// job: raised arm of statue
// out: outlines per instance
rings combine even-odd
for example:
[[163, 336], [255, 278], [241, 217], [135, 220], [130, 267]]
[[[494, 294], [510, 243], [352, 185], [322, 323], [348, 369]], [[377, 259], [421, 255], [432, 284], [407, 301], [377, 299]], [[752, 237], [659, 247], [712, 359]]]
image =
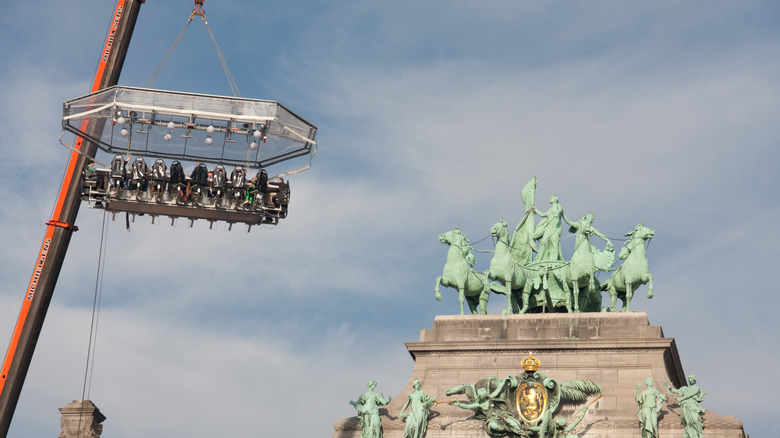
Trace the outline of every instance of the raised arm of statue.
[[386, 396], [380, 393], [379, 393], [377, 397], [377, 405], [379, 406], [383, 406], [388, 404], [391, 402], [392, 398], [390, 395]]
[[602, 240], [606, 242], [608, 247], [613, 247], [613, 245], [610, 239], [596, 229], [592, 227], [593, 233], [593, 234], [602, 239]]
[[680, 392], [681, 391], [671, 386], [668, 381], [667, 382], [665, 378], [664, 380], [664, 386], [667, 390], [667, 391], [675, 394], [679, 394]]
[[363, 405], [365, 403], [365, 399], [364, 395], [362, 395], [355, 401], [349, 401], [349, 404], [356, 407], [356, 409], [359, 405]]
[[489, 396], [495, 398], [501, 394], [508, 382], [511, 389], [517, 386], [517, 381], [510, 373], [506, 378], [502, 380], [498, 387]]
[[481, 409], [481, 406], [479, 402], [464, 403], [459, 401], [453, 401], [452, 404], [461, 408], [471, 410], [476, 410]]
[[563, 213], [563, 211], [561, 211], [561, 216], [566, 223], [571, 227], [577, 230], [581, 229], [580, 228], [580, 226], [579, 222], [573, 222], [566, 217]]

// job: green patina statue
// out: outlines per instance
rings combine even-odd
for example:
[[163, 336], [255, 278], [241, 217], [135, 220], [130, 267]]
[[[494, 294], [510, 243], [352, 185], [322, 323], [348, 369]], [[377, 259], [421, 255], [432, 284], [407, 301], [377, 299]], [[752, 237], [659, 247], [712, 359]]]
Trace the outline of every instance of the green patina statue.
[[688, 379], [689, 384], [678, 389], [673, 388], [666, 381], [664, 384], [667, 390], [672, 393], [677, 395], [676, 400], [680, 408], [680, 416], [684, 431], [684, 438], [703, 438], [703, 415], [705, 411], [699, 404], [708, 394], [696, 385], [696, 375], [691, 375]]
[[509, 375], [501, 380], [493, 376], [481, 380], [474, 384], [464, 384], [446, 390], [446, 395], [464, 394], [468, 400], [459, 400], [448, 402], [458, 407], [474, 411], [474, 416], [484, 421], [487, 434], [492, 437], [529, 438], [567, 438], [569, 433], [583, 418], [590, 404], [584, 407], [579, 418], [570, 425], [565, 419], [555, 417], [560, 411], [563, 405], [578, 405], [586, 402], [589, 395], [599, 394], [602, 390], [597, 383], [587, 380], [573, 380], [559, 382], [537, 371], [541, 362], [530, 354], [521, 362], [525, 372], [515, 376]]
[[[435, 405], [436, 399], [430, 396], [424, 391], [420, 389], [421, 383], [415, 378], [413, 385], [414, 390], [408, 397], [400, 411], [399, 417], [405, 420], [404, 438], [422, 438], [426, 436], [429, 415], [431, 408]], [[408, 413], [404, 413], [408, 406], [409, 410]]]
[[531, 205], [531, 210], [543, 219], [538, 223], [533, 238], [539, 242], [536, 260], [537, 262], [558, 261], [564, 260], [562, 255], [560, 242], [562, 233], [561, 222], [563, 218], [568, 224], [568, 219], [565, 218], [563, 207], [559, 204], [557, 195], [551, 195], [550, 200], [551, 208], [546, 212], [542, 214], [535, 206]]
[[560, 417], [555, 419], [555, 427], [554, 431], [552, 435], [553, 438], [577, 438], [577, 436], [569, 433], [572, 430], [581, 422], [587, 412], [590, 405], [586, 405], [586, 406], [582, 408], [580, 415], [574, 422], [570, 423], [564, 418]]
[[361, 438], [382, 438], [383, 434], [379, 412], [379, 407], [386, 405], [391, 401], [391, 397], [383, 395], [374, 391], [377, 382], [373, 380], [368, 382], [369, 390], [360, 396], [357, 401], [350, 401], [349, 403], [356, 408], [361, 427]]
[[641, 382], [636, 384], [636, 388], [635, 399], [638, 405], [637, 415], [642, 438], [658, 438], [658, 421], [660, 414], [662, 403], [667, 400], [667, 396], [661, 393], [659, 389], [655, 387], [652, 377], [648, 377], [645, 381], [646, 389], [640, 393], [641, 386]]
[[[607, 291], [611, 298], [609, 310], [616, 311], [616, 298], [623, 299], [623, 311], [630, 311], [630, 301], [634, 292], [640, 285], [649, 283], [648, 298], [652, 297], [652, 279], [645, 255], [645, 242], [653, 237], [654, 231], [641, 225], [626, 235], [630, 238], [618, 257], [625, 261], [605, 284], [600, 284], [595, 274], [600, 271], [608, 271], [615, 261], [613, 242], [593, 226], [594, 216], [588, 213], [575, 222], [567, 218], [557, 196], [551, 196], [549, 210], [543, 213], [533, 205], [537, 181], [535, 177], [522, 189], [521, 198], [526, 211], [510, 238], [506, 221], [502, 217], [490, 230], [495, 242], [495, 249], [486, 276], [472, 270], [475, 260], [470, 244], [458, 229], [441, 235], [439, 239], [450, 246], [444, 273], [436, 279], [436, 298], [440, 300], [439, 285], [458, 289], [462, 315], [463, 301], [467, 300], [472, 312], [477, 314], [477, 307], [484, 315], [490, 291], [506, 295], [507, 304], [502, 313], [553, 312], [595, 312], [603, 310], [601, 291]], [[576, 236], [574, 252], [569, 262], [564, 259], [561, 248], [562, 222], [569, 225], [569, 232]], [[593, 235], [607, 243], [603, 252], [590, 242]], [[541, 216], [540, 223], [534, 225], [535, 215]]]
[[517, 290], [523, 290], [523, 297], [529, 296], [532, 285], [532, 281], [527, 281], [529, 274], [533, 274], [533, 271], [527, 271], [524, 266], [517, 262], [513, 256], [508, 234], [507, 222], [501, 217], [498, 223], [493, 226], [491, 230], [491, 234], [496, 240], [496, 248], [487, 274], [489, 279], [502, 283], [505, 287], [499, 291], [507, 296], [507, 305], [502, 314], [517, 313], [518, 308], [517, 295], [511, 292]]
[[443, 275], [436, 277], [435, 296], [438, 301], [442, 299], [439, 289], [440, 285], [457, 289], [460, 306], [460, 314], [464, 315], [464, 301], [467, 301], [472, 314], [477, 314], [479, 305], [479, 313], [486, 314], [490, 290], [487, 275], [473, 271], [474, 259], [469, 242], [458, 228], [457, 228], [439, 236], [439, 241], [449, 246], [447, 261], [443, 269]]
[[[530, 432], [527, 426], [520, 421], [510, 409], [507, 391], [512, 390], [511, 385], [507, 387], [506, 382], [511, 376], [497, 385], [498, 379], [492, 376], [484, 381], [478, 382], [476, 386], [470, 384], [462, 385], [448, 389], [446, 395], [462, 393], [468, 396], [469, 401], [455, 401], [451, 403], [461, 408], [475, 411], [476, 417], [485, 421], [485, 428], [489, 436], [499, 437], [503, 436], [518, 437], [530, 437]], [[493, 386], [498, 386], [489, 394], [487, 389]]]
[[[601, 304], [601, 293], [596, 285], [597, 281], [595, 276], [597, 270], [605, 271], [609, 269], [614, 262], [614, 249], [610, 240], [592, 225], [595, 217], [591, 214], [587, 214], [577, 222], [570, 222], [564, 215], [564, 220], [570, 225], [569, 232], [577, 233], [574, 252], [568, 265], [565, 269], [565, 280], [564, 284], [571, 287], [575, 312], [580, 312], [580, 289], [585, 288], [586, 298], [583, 310], [600, 310]], [[590, 239], [593, 234], [608, 243], [603, 252], [590, 243]]]
[[654, 236], [655, 230], [644, 226], [640, 222], [633, 231], [625, 234], [630, 238], [618, 256], [624, 262], [600, 288], [609, 292], [611, 301], [610, 306], [611, 311], [616, 311], [616, 300], [619, 296], [623, 302], [623, 311], [630, 311], [630, 302], [633, 296], [633, 292], [641, 285], [648, 284], [648, 291], [646, 295], [648, 299], [653, 297], [652, 273], [650, 274], [645, 252], [645, 242], [650, 240]]

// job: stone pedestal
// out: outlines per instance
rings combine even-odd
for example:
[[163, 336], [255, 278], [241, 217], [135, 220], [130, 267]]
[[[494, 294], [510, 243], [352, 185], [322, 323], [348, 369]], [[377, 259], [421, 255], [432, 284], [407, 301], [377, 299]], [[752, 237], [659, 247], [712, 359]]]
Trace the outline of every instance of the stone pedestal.
[[89, 400], [74, 400], [74, 401], [59, 409], [62, 415], [61, 422], [61, 431], [57, 438], [100, 438], [103, 428], [102, 423], [106, 418], [94, 404]]
[[[585, 418], [573, 432], [579, 437], [640, 437], [634, 397], [637, 383], [651, 376], [660, 388], [666, 380], [676, 387], [687, 383], [674, 339], [664, 337], [661, 327], [650, 325], [646, 314], [642, 312], [621, 313], [437, 316], [432, 329], [422, 330], [419, 341], [405, 343], [415, 362], [414, 370], [405, 388], [391, 403], [381, 410], [384, 436], [388, 438], [404, 437], [404, 424], [398, 416], [400, 409], [412, 391], [412, 381], [417, 378], [426, 392], [440, 401], [452, 399], [444, 394], [447, 389], [465, 383], [472, 383], [489, 376], [503, 377], [523, 373], [520, 362], [530, 352], [542, 362], [539, 371], [559, 381], [586, 379], [599, 383], [604, 391], [604, 397], [592, 405]], [[484, 422], [473, 418], [471, 411], [444, 404], [432, 408], [427, 437], [472, 438], [488, 437], [483, 428]], [[704, 416], [704, 438], [745, 438], [742, 422], [732, 417], [707, 411]], [[660, 437], [683, 437], [678, 407], [671, 396], [663, 407], [659, 423]], [[334, 438], [356, 438], [360, 436], [360, 427], [356, 416], [336, 423]], [[577, 408], [566, 408], [558, 415], [573, 418]]]

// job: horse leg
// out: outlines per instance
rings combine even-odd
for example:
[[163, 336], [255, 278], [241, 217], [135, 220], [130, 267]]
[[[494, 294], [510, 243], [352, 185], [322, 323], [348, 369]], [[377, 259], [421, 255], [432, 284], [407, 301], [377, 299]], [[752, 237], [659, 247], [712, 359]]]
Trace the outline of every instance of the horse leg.
[[[512, 291], [510, 291], [511, 297], [512, 314], [516, 314], [520, 313], [520, 307], [518, 303], [518, 294], [517, 294]], [[519, 293], [522, 294], [522, 292]]]
[[512, 287], [513, 285], [511, 279], [507, 279], [505, 283], [506, 290], [507, 304], [507, 308], [502, 311], [503, 316], [512, 312]]
[[477, 275], [478, 280], [481, 281], [482, 289], [479, 295], [474, 297], [473, 301], [475, 302], [475, 305], [479, 304], [479, 313], [484, 315], [487, 314], [487, 305], [489, 298], [491, 290], [490, 289], [490, 283], [487, 270], [481, 275]]
[[[517, 276], [513, 276], [514, 282], [514, 286], [523, 291], [528, 280], [526, 273], [522, 268], [516, 266], [516, 270]], [[510, 298], [511, 310], [513, 314], [518, 314], [520, 310], [520, 307], [518, 303], [518, 294], [513, 291], [515, 290], [510, 290]]]
[[616, 310], [617, 296], [617, 291], [614, 282], [610, 282], [608, 288], [608, 292], [610, 296], [610, 311], [614, 312], [618, 311]]
[[437, 276], [436, 280], [435, 291], [435, 297], [437, 301], [441, 301], [442, 297], [439, 290], [440, 285], [443, 278], [442, 276]]
[[520, 314], [524, 314], [528, 310], [529, 304], [529, 300], [532, 287], [532, 282], [526, 282], [526, 284], [522, 292], [522, 301], [523, 305], [521, 309], [519, 311]]
[[647, 275], [648, 287], [647, 298], [652, 300], [653, 296], [653, 285], [652, 281], [653, 279], [653, 275], [648, 273]]
[[593, 297], [597, 290], [595, 284], [595, 269], [591, 269], [589, 275], [589, 284], [586, 295], [587, 299], [586, 303], [588, 308], [592, 308], [594, 307], [591, 302], [593, 301]]
[[479, 303], [479, 297], [475, 297], [467, 296], [466, 301], [472, 314], [478, 314], [479, 312], [477, 308], [477, 306]]
[[459, 302], [460, 306], [460, 315], [464, 315], [464, 311], [465, 291], [465, 286], [459, 286], [458, 289], [459, 296], [458, 297]]
[[626, 282], [626, 294], [624, 303], [622, 311], [626, 312], [630, 312], [630, 304], [633, 294], [632, 288], [633, 284], [629, 282]]
[[[579, 313], [579, 296], [580, 292], [578, 282], [575, 278], [572, 281], [572, 295], [574, 307], [574, 311], [575, 313]], [[570, 305], [566, 307], [571, 313], [571, 307]]]
[[484, 292], [480, 295], [479, 300], [480, 313], [484, 315], [487, 314], [487, 305], [489, 297], [490, 291], [488, 288], [487, 292]]
[[[555, 277], [559, 279], [563, 289], [566, 300], [566, 307], [568, 313], [572, 313], [572, 290], [569, 289], [568, 284], [567, 278], [567, 273], [569, 274], [568, 276], [571, 277], [570, 273], [565, 269], [563, 275], [558, 276], [556, 273]], [[572, 281], [573, 292], [578, 295], [578, 286], [576, 281]], [[577, 301], [576, 294], [574, 300], [576, 305]], [[552, 297], [548, 288], [548, 294], [550, 294], [550, 300]]]

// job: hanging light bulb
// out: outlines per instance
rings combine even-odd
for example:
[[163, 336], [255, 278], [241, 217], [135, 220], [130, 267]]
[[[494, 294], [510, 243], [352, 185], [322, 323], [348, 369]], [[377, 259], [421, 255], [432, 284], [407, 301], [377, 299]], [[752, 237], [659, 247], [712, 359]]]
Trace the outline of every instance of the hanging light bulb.
[[209, 125], [206, 130], [208, 134], [213, 134], [215, 131], [215, 129], [213, 125]]
[[168, 142], [171, 141], [172, 137], [172, 134], [169, 132], [164, 135], [164, 140]]
[[169, 121], [167, 125], [167, 129], [170, 131], [174, 129], [175, 129], [175, 125], [173, 121]]
[[258, 146], [257, 142], [253, 141], [249, 144], [249, 146], [251, 150], [256, 150]]
[[205, 144], [207, 145], [211, 145], [213, 143], [213, 139], [209, 136], [207, 136], [207, 138], [205, 140]]
[[259, 130], [255, 130], [253, 133], [254, 138], [256, 139], [260, 139], [261, 135], [262, 137], [262, 132]]
[[121, 136], [126, 137], [129, 135], [129, 130], [125, 128], [123, 128], [120, 132]]
[[116, 123], [120, 125], [124, 125], [126, 121], [124, 117], [120, 115], [116, 120]]

